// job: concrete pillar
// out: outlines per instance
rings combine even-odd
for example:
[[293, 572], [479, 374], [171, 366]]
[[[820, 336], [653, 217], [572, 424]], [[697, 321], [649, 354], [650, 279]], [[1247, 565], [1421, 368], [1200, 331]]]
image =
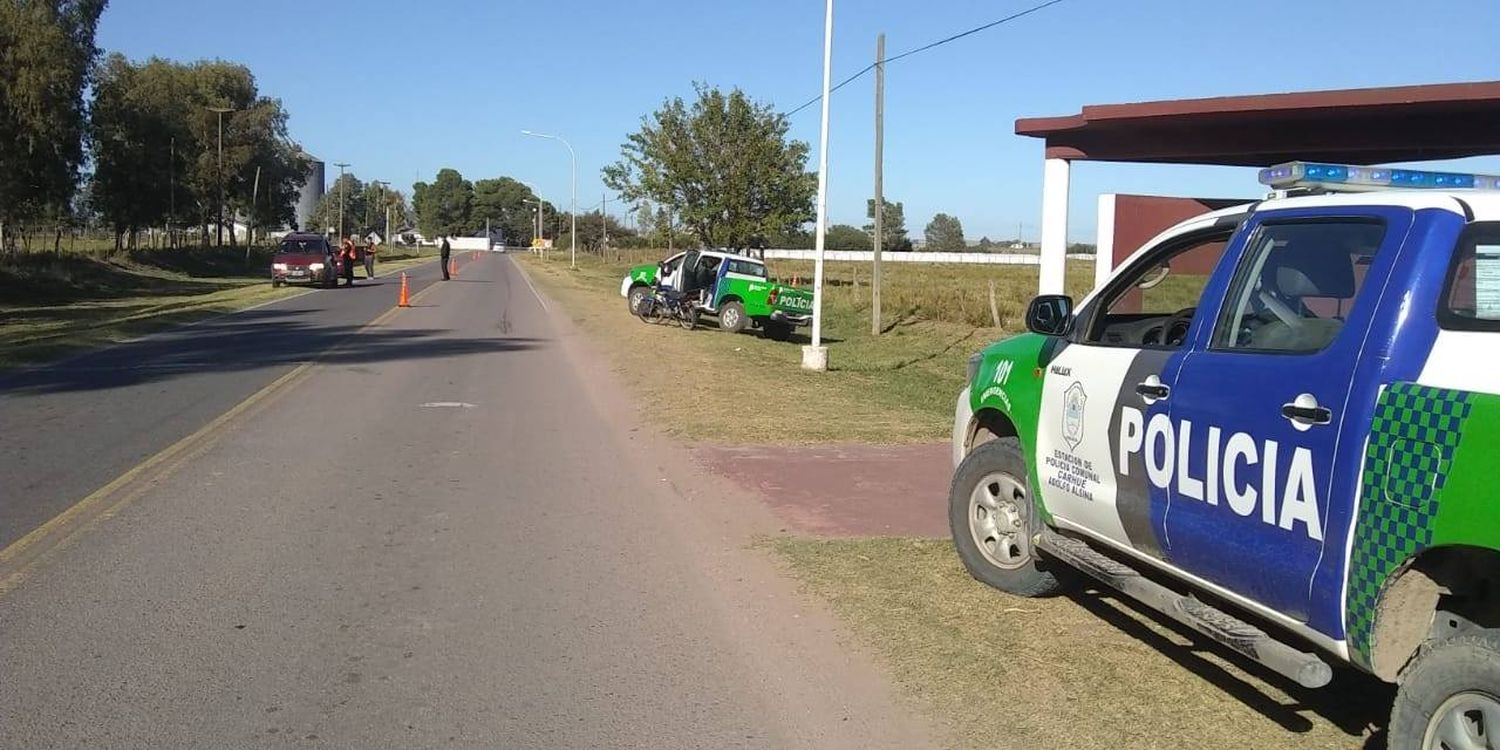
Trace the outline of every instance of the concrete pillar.
[[1065, 281], [1070, 163], [1065, 159], [1049, 158], [1044, 161], [1044, 171], [1040, 263], [1039, 294], [1062, 294], [1065, 290]]
[[1102, 287], [1111, 275], [1113, 267], [1117, 194], [1101, 194], [1098, 200], [1098, 210], [1094, 280], [1094, 290]]

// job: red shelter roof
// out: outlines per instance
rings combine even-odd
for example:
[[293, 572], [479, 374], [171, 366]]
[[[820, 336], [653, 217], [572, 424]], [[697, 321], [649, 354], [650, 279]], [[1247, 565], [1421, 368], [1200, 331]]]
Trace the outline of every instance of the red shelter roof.
[[1073, 116], [1017, 119], [1016, 134], [1046, 139], [1046, 157], [1079, 160], [1205, 164], [1261, 167], [1294, 160], [1366, 164], [1430, 160], [1500, 154], [1500, 81], [1289, 93], [1090, 106]]

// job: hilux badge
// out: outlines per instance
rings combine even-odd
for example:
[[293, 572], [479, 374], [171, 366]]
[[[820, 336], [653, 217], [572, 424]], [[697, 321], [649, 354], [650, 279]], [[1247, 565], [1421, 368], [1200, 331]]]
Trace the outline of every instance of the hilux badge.
[[1063, 402], [1062, 431], [1065, 442], [1069, 445], [1070, 450], [1076, 450], [1082, 439], [1084, 423], [1084, 413], [1087, 397], [1081, 383], [1075, 381], [1064, 393]]

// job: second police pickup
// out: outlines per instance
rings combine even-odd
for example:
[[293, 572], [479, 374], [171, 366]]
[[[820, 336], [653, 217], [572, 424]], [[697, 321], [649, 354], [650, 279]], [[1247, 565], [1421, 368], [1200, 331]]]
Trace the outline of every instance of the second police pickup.
[[1399, 685], [1388, 733], [1391, 748], [1492, 747], [1500, 728], [1500, 488], [1492, 463], [1500, 453], [1500, 180], [1494, 177], [1293, 162], [1261, 171], [1270, 199], [1201, 215], [1161, 233], [1123, 263], [1105, 284], [1076, 304], [1061, 294], [1037, 297], [1027, 312], [1028, 333], [992, 344], [970, 361], [969, 384], [956, 403], [950, 523], [957, 553], [976, 579], [1030, 597], [1057, 592], [1081, 571], [1307, 687], [1323, 687], [1341, 663]]
[[755, 258], [722, 251], [692, 250], [674, 255], [655, 265], [642, 265], [631, 268], [622, 280], [620, 291], [632, 313], [636, 312], [640, 299], [658, 283], [685, 292], [703, 292], [701, 311], [717, 317], [721, 330], [736, 333], [752, 327], [761, 329], [766, 338], [787, 340], [796, 327], [810, 325], [814, 299], [811, 291], [770, 281], [765, 263]]

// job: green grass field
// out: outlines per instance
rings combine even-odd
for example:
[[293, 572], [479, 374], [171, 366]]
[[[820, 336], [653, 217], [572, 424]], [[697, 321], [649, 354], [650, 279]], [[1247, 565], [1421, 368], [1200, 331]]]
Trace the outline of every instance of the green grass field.
[[[953, 400], [964, 384], [967, 356], [1020, 328], [1020, 312], [1037, 286], [1034, 267], [906, 266], [887, 274], [884, 334], [871, 335], [867, 283], [853, 280], [864, 271], [853, 264], [829, 264], [824, 335], [830, 351], [830, 373], [803, 372], [799, 344], [806, 343], [807, 328], [792, 342], [774, 342], [751, 333], [730, 335], [715, 330], [711, 321], [700, 331], [647, 325], [631, 316], [617, 291], [628, 267], [660, 260], [666, 252], [630, 251], [608, 256], [578, 255], [578, 271], [569, 271], [567, 253], [516, 255], [533, 276], [610, 355], [618, 371], [651, 407], [645, 412], [672, 434], [688, 438], [737, 442], [820, 442], [835, 441], [906, 442], [944, 439], [951, 427]], [[991, 281], [1004, 311], [1001, 327], [968, 323], [970, 309], [951, 301], [963, 291], [984, 296], [984, 321], [988, 321], [988, 291]], [[685, 369], [701, 378], [713, 373], [712, 388], [703, 388], [689, 405], [679, 395]], [[1090, 283], [1091, 269], [1082, 265], [1069, 269], [1069, 285], [1078, 293]], [[787, 280], [802, 273], [797, 264], [770, 263], [772, 275]]]

